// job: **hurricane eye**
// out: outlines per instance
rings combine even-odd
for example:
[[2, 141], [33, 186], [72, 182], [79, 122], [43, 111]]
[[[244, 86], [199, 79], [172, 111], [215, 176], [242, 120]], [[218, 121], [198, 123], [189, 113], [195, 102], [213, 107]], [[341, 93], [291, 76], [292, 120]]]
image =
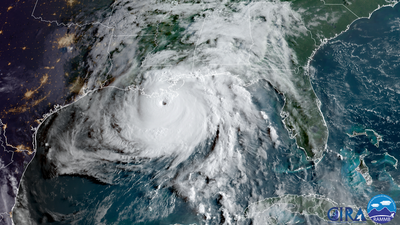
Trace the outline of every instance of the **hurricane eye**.
[[162, 105], [167, 105], [167, 103], [164, 99], [164, 101], [162, 101]]

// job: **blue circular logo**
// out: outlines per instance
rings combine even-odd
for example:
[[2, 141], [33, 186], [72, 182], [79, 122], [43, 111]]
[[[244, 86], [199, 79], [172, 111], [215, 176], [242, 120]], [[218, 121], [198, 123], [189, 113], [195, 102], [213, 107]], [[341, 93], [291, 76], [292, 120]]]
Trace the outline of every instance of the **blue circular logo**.
[[327, 214], [328, 218], [332, 221], [337, 221], [339, 219], [340, 213], [338, 208], [336, 207], [334, 207], [330, 209]]
[[394, 217], [396, 213], [396, 207], [395, 203], [392, 198], [386, 195], [381, 194], [381, 195], [374, 196], [369, 202], [368, 204], [367, 211], [370, 218], [374, 222], [382, 224], [391, 221]]

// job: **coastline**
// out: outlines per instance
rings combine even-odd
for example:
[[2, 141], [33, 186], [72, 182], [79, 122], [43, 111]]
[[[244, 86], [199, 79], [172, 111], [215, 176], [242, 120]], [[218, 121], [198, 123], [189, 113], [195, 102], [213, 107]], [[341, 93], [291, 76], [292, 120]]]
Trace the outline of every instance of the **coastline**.
[[[288, 96], [284, 95], [285, 104], [282, 110], [283, 117], [282, 122], [284, 122], [286, 129], [292, 138], [296, 139], [296, 145], [306, 153], [308, 159], [318, 162], [322, 159], [323, 154], [328, 148], [327, 144], [329, 136], [329, 131], [323, 114], [320, 107], [321, 106], [321, 102], [316, 94], [316, 93], [312, 84], [312, 78], [310, 75], [310, 71], [311, 67], [310, 64], [318, 50], [330, 41], [336, 38], [344, 33], [348, 31], [353, 24], [360, 19], [370, 19], [374, 12], [382, 8], [387, 7], [394, 7], [400, 2], [398, 1], [383, 5], [380, 5], [367, 15], [369, 17], [359, 17], [351, 21], [351, 23], [347, 24], [346, 29], [345, 29], [338, 33], [335, 33], [333, 36], [324, 38], [319, 40], [320, 44], [315, 48], [313, 50], [310, 56], [308, 56], [307, 61], [305, 66], [296, 66], [297, 71], [301, 68], [303, 69], [302, 73], [297, 76], [304, 76], [310, 84], [311, 89], [312, 93], [315, 97], [316, 104], [319, 112], [319, 114], [322, 118], [322, 123], [326, 128], [327, 136], [325, 141], [324, 139], [324, 149], [318, 152], [320, 157], [315, 157], [309, 153], [314, 151], [304, 148], [310, 146], [302, 146], [303, 143], [299, 143], [296, 137], [299, 133], [294, 127], [290, 128], [294, 122], [288, 122], [288, 119], [296, 120], [296, 118], [292, 118], [288, 110], [291, 108], [285, 108], [290, 101], [296, 102], [292, 95], [292, 100]], [[311, 40], [315, 43], [315, 39], [312, 34], [310, 28], [306, 27], [310, 35]], [[346, 7], [345, 8], [354, 14], [351, 10]], [[338, 4], [337, 6], [345, 6], [342, 4]], [[319, 123], [310, 121], [314, 124], [318, 124]], [[304, 108], [306, 106], [301, 106], [300, 109]], [[310, 125], [305, 125], [305, 127], [310, 127]], [[304, 26], [306, 25], [303, 20]], [[313, 100], [312, 98], [307, 100]], [[308, 135], [311, 137], [313, 135]], [[295, 135], [291, 134], [295, 133]]]
[[[300, 66], [296, 69], [303, 68], [304, 72], [308, 76], [310, 84], [315, 96], [317, 96], [316, 101], [317, 101], [318, 109], [323, 119], [323, 124], [327, 127], [325, 119], [320, 108], [321, 103], [318, 97], [315, 92], [312, 84], [311, 83], [311, 77], [309, 76], [310, 64], [317, 51], [331, 40], [336, 38], [342, 34], [349, 30], [352, 24], [359, 19], [366, 19], [364, 18], [370, 19], [373, 13], [380, 9], [384, 7], [394, 7], [400, 2], [397, 2], [386, 5], [380, 6], [372, 12], [370, 12], [368, 17], [360, 17], [354, 20], [349, 24], [348, 24], [346, 29], [332, 37], [321, 40], [321, 44], [316, 47], [308, 58], [307, 63], [305, 67]], [[63, 105], [53, 105], [54, 109], [52, 109], [47, 113], [43, 114], [42, 118], [38, 120], [41, 122], [35, 127], [32, 127], [33, 132], [33, 153], [35, 158], [36, 149], [37, 145], [36, 140], [37, 131], [46, 119], [50, 117], [52, 114], [56, 113], [62, 109], [71, 105], [78, 101], [90, 93], [95, 92], [104, 88], [113, 88], [122, 89], [114, 86], [104, 86], [91, 90], [85, 91], [83, 95], [78, 96], [70, 103]], [[327, 143], [329, 136], [329, 129], [328, 132], [328, 136], [325, 141], [325, 147], [324, 151], [328, 150], [327, 149]], [[290, 134], [289, 128], [287, 128], [285, 122], [284, 122], [285, 118], [281, 120]], [[282, 107], [281, 111], [282, 115], [288, 116], [286, 112], [284, 112]], [[318, 163], [323, 156], [322, 153], [321, 158], [313, 159]], [[285, 106], [287, 103], [287, 97], [284, 95]], [[305, 149], [297, 144], [296, 140], [296, 145], [301, 149], [305, 151]], [[26, 169], [28, 167], [32, 160], [26, 165]], [[15, 203], [11, 210], [12, 211], [14, 209]], [[128, 88], [122, 90], [129, 90], [129, 85]], [[20, 187], [19, 185], [17, 190], [18, 192]], [[25, 170], [22, 175], [22, 177], [24, 176]], [[68, 25], [62, 24], [66, 27]], [[293, 138], [297, 137], [295, 135]], [[108, 51], [108, 55], [110, 54]]]

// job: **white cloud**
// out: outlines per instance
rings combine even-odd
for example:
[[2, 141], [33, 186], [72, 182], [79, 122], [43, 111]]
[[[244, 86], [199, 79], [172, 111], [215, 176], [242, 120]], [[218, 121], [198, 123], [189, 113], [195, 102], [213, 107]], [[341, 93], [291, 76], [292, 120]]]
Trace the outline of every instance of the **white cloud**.
[[391, 201], [382, 201], [380, 202], [381, 204], [387, 206], [385, 205], [390, 205], [391, 203]]
[[376, 207], [375, 208], [380, 206], [380, 204], [371, 204], [372, 207]]

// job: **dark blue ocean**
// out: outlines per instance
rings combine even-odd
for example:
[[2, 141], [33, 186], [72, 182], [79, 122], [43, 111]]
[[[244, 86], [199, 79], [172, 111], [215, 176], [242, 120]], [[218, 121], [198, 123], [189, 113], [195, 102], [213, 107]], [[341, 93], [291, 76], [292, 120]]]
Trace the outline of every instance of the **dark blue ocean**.
[[[273, 144], [270, 138], [271, 129], [264, 125], [259, 125], [260, 139], [249, 141], [253, 149], [259, 149], [259, 152], [247, 151], [245, 167], [254, 172], [245, 175], [249, 178], [247, 184], [239, 185], [231, 183], [225, 185], [237, 188], [236, 204], [244, 209], [251, 203], [261, 199], [289, 194], [301, 195], [316, 194], [326, 197], [340, 204], [366, 209], [370, 199], [377, 194], [385, 194], [391, 196], [400, 206], [400, 174], [398, 170], [400, 131], [400, 43], [400, 4], [395, 7], [385, 7], [375, 12], [370, 19], [361, 19], [354, 22], [350, 29], [321, 47], [314, 56], [310, 65], [311, 80], [316, 93], [322, 104], [321, 109], [329, 129], [328, 149], [321, 161], [316, 163], [306, 161], [305, 153], [296, 147], [294, 140], [290, 138], [281, 120], [280, 111], [284, 104], [283, 99], [265, 80], [248, 88], [253, 97], [253, 103], [268, 116], [280, 139], [280, 144]], [[78, 103], [64, 109], [48, 118], [40, 127], [37, 136], [38, 152], [26, 171], [20, 190], [26, 194], [27, 209], [34, 221], [40, 224], [168, 224], [176, 223], [185, 224], [205, 224], [205, 217], [171, 185], [163, 185], [159, 178], [168, 167], [169, 159], [146, 160], [134, 162], [130, 165], [105, 161], [99, 167], [98, 173], [114, 169], [111, 185], [85, 175], [73, 175], [53, 176], [46, 161], [46, 135], [53, 129], [63, 129], [80, 118], [81, 109]], [[283, 225], [294, 220], [298, 224], [323, 224], [326, 219], [306, 218], [302, 215], [285, 212], [271, 212]], [[218, 194], [203, 203], [213, 212], [214, 219], [209, 219], [211, 225], [225, 220], [220, 209], [225, 197]], [[202, 147], [177, 169], [177, 174], [183, 174], [192, 162], [203, 160], [212, 149], [211, 145]], [[105, 91], [101, 90], [87, 95], [87, 103], [91, 102], [92, 97]], [[400, 224], [399, 215], [390, 224]], [[115, 96], [122, 95], [122, 91], [115, 89]], [[200, 179], [203, 174], [192, 174]], [[213, 181], [207, 180], [207, 184], [212, 185]], [[242, 223], [252, 223], [248, 219]]]
[[[398, 161], [400, 157], [400, 49], [400, 5], [398, 4], [394, 7], [384, 7], [373, 13], [370, 19], [361, 19], [354, 22], [348, 30], [319, 49], [311, 61], [311, 68], [312, 84], [318, 97], [322, 103], [321, 109], [329, 128], [328, 150], [332, 152], [326, 154], [321, 166], [325, 164], [330, 165], [329, 161], [336, 155], [342, 159], [340, 172], [345, 184], [343, 192], [349, 192], [354, 200], [360, 204], [359, 206], [366, 208], [369, 199], [378, 194], [385, 194], [391, 197], [397, 204], [398, 210], [400, 203], [400, 173], [398, 169]], [[360, 163], [363, 158], [363, 164], [367, 166], [372, 183], [368, 185], [363, 177], [355, 169]], [[396, 217], [390, 224], [400, 224], [400, 217]], [[350, 136], [354, 131], [360, 134], [366, 132], [366, 135]], [[377, 135], [382, 138], [378, 145]]]

